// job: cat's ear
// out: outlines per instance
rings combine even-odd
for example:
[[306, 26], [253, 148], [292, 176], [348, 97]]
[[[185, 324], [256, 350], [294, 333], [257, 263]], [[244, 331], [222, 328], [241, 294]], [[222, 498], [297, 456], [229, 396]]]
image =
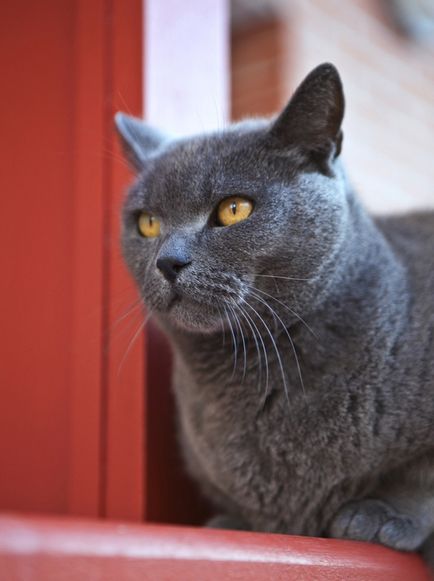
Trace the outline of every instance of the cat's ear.
[[341, 125], [344, 113], [344, 95], [341, 81], [338, 71], [332, 64], [325, 63], [313, 69], [299, 86], [283, 111], [272, 125], [270, 132], [282, 147], [297, 147], [319, 159], [330, 159], [330, 157], [337, 157], [341, 151], [342, 137]]
[[119, 112], [115, 114], [115, 124], [121, 143], [124, 154], [134, 170], [138, 172], [142, 170], [148, 157], [160, 147], [167, 139], [164, 135], [138, 118]]

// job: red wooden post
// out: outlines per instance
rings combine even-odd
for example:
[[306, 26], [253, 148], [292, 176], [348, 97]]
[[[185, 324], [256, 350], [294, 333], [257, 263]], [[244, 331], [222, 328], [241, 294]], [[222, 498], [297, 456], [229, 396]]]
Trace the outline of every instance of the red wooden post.
[[69, 464], [68, 428], [70, 420], [68, 401], [70, 391], [72, 306], [73, 288], [71, 261], [75, 234], [73, 215], [74, 148], [73, 142], [74, 94], [73, 80], [74, 2], [69, 0], [60, 3], [55, 0], [42, 0], [38, 2], [0, 2], [0, 68], [1, 72], [0, 143], [0, 262], [1, 266], [0, 357], [0, 508], [64, 512], [68, 506], [67, 487]]
[[[134, 115], [142, 116], [142, 88], [143, 70], [142, 41], [143, 37], [141, 0], [111, 0], [112, 10], [107, 32], [107, 40], [109, 44], [110, 76], [108, 92], [111, 98], [106, 120], [108, 149], [117, 157], [117, 163], [112, 159], [109, 166], [106, 215], [106, 225], [108, 232], [106, 239], [106, 269], [107, 339], [105, 344], [106, 354], [106, 453], [105, 462], [106, 494], [104, 515], [108, 517], [138, 520], [143, 520], [145, 488], [145, 377], [145, 365], [144, 332], [136, 334], [143, 320], [143, 313], [141, 309], [133, 316], [127, 317], [126, 333], [118, 322], [138, 299], [138, 294], [122, 260], [120, 250], [120, 212], [127, 185], [132, 177], [122, 160], [114, 125], [113, 118], [116, 111], [126, 109]], [[133, 320], [132, 328], [127, 322]]]
[[119, 204], [130, 175], [124, 168], [114, 134], [113, 113], [127, 104], [135, 114], [142, 114], [142, 0], [67, 0], [27, 2], [0, 4], [2, 88], [1, 127], [2, 143], [0, 255], [3, 268], [1, 321], [0, 412], [0, 508], [115, 516], [137, 519], [143, 518], [144, 454], [144, 421], [143, 398], [144, 368], [143, 337], [139, 337], [119, 374], [119, 365], [132, 334], [120, 326], [113, 332], [114, 322], [137, 295], [119, 259], [118, 244]]
[[132, 334], [128, 327], [116, 323], [138, 296], [119, 256], [119, 221], [121, 200], [130, 177], [122, 162], [114, 131], [113, 116], [116, 110], [127, 107], [135, 114], [141, 115], [142, 69], [142, 53], [141, 0], [96, 0], [92, 2], [76, 0], [75, 55], [75, 155], [74, 222], [75, 226], [74, 257], [74, 332], [72, 338], [72, 355], [70, 440], [69, 509], [73, 514], [90, 514], [139, 520], [143, 517], [144, 455], [144, 421], [143, 398], [144, 366], [143, 335], [139, 336], [124, 360]]
[[99, 516], [102, 493], [101, 468], [101, 455], [102, 441], [101, 424], [103, 417], [101, 394], [103, 346], [101, 342], [104, 310], [102, 304], [104, 281], [103, 277], [104, 203], [104, 159], [102, 155], [104, 148], [105, 73], [104, 64], [105, 59], [104, 30], [101, 24], [104, 12], [104, 0], [89, 2], [78, 0], [75, 4], [75, 31], [73, 79], [74, 125], [74, 179], [73, 183], [74, 211], [72, 218], [74, 229], [74, 239], [72, 287], [73, 291], [71, 347], [71, 367], [69, 439], [70, 445], [68, 491], [68, 511], [74, 514]]

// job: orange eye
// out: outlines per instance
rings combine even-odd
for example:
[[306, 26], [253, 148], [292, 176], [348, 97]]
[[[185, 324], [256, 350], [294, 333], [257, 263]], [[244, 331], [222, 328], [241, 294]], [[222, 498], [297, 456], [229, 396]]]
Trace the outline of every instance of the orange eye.
[[219, 205], [217, 211], [217, 215], [218, 223], [222, 226], [229, 226], [247, 219], [251, 214], [253, 210], [253, 205], [251, 201], [245, 198], [234, 196], [223, 200]]
[[146, 212], [142, 212], [138, 219], [138, 229], [142, 236], [149, 238], [154, 238], [159, 236], [160, 232], [160, 221], [154, 216]]

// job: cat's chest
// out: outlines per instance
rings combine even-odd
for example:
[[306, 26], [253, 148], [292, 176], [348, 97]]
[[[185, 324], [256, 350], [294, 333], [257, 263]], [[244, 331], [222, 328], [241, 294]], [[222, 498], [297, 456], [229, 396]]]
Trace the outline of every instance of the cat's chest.
[[182, 442], [190, 469], [197, 478], [217, 492], [220, 498], [229, 499], [244, 510], [261, 506], [263, 498], [271, 499], [273, 495], [273, 487], [277, 486], [277, 481], [273, 476], [277, 464], [266, 451], [273, 437], [273, 429], [269, 429], [267, 434], [258, 430], [255, 416], [243, 401], [233, 401], [230, 405], [207, 401], [206, 404], [184, 398], [179, 405]]
[[[190, 372], [175, 374], [175, 387], [184, 452], [191, 472], [214, 501], [230, 513], [238, 514], [256, 530], [314, 535], [319, 534], [338, 507], [360, 492], [374, 485], [387, 461], [387, 455], [397, 447], [397, 441], [393, 434], [405, 433], [406, 426], [393, 409], [389, 412], [385, 404], [381, 408], [382, 416], [395, 418], [394, 431], [379, 434], [381, 424], [377, 422], [376, 391], [363, 377], [346, 379], [344, 374], [322, 375], [320, 384], [310, 380], [307, 391], [296, 398], [296, 384], [290, 384], [288, 400], [277, 375], [270, 374], [272, 394], [262, 407], [263, 390], [258, 389], [258, 382], [239, 384], [218, 382], [210, 383], [194, 378]], [[407, 447], [405, 454], [413, 454], [414, 450]]]
[[[332, 452], [328, 444], [328, 438], [317, 434], [311, 429], [309, 416], [314, 414], [313, 409], [309, 414], [303, 405], [289, 410], [285, 395], [275, 393], [267, 403], [265, 408], [260, 408], [261, 398], [243, 397], [242, 390], [234, 390], [233, 397], [227, 394], [225, 398], [204, 396], [204, 390], [195, 396], [181, 389], [178, 396], [182, 437], [191, 469], [199, 479], [206, 480], [219, 492], [235, 501], [246, 511], [251, 507], [259, 508], [264, 516], [270, 510], [276, 510], [279, 502], [286, 502], [286, 514], [291, 511], [291, 504], [296, 509], [297, 503], [307, 501], [318, 487], [320, 474], [318, 470], [319, 461], [325, 467]], [[322, 470], [321, 487], [328, 487], [327, 477]], [[339, 477], [340, 470], [337, 466], [332, 478]]]

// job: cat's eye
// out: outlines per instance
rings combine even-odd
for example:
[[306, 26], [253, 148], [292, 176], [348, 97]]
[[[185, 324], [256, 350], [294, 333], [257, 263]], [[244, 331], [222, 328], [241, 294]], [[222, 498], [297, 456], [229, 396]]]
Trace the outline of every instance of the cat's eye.
[[249, 200], [245, 198], [237, 196], [232, 196], [234, 197], [227, 198], [221, 201], [217, 209], [217, 221], [220, 226], [229, 226], [247, 219], [251, 214], [253, 210], [253, 203]]
[[151, 214], [147, 212], [142, 212], [138, 218], [138, 228], [141, 235], [147, 238], [154, 238], [160, 236], [160, 221], [156, 217]]

